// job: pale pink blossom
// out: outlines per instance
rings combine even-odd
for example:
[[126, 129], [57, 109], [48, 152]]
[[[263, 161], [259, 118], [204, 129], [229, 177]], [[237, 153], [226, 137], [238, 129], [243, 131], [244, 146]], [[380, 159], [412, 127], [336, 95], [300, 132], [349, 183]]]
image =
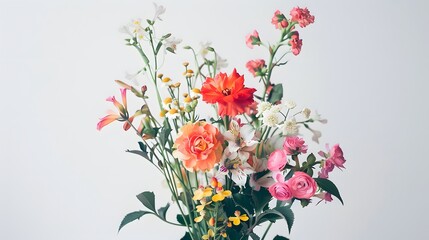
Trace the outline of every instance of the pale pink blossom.
[[260, 36], [259, 38], [259, 33], [255, 30], [254, 29], [253, 33], [247, 35], [246, 38], [246, 44], [249, 48], [253, 49], [253, 45], [258, 45], [258, 47], [261, 43]]
[[301, 26], [299, 27], [305, 27], [310, 24], [315, 22], [314, 21], [315, 17], [311, 15], [309, 10], [306, 8], [302, 8], [296, 7], [292, 9], [290, 13], [291, 17], [291, 21], [296, 22]]
[[319, 193], [314, 195], [314, 197], [320, 198], [321, 199], [316, 205], [323, 201], [324, 201], [326, 202], [324, 203], [333, 201], [332, 195], [330, 193], [326, 192], [321, 192]]
[[299, 39], [299, 33], [296, 31], [292, 33], [291, 38], [289, 42], [290, 47], [291, 45], [291, 50], [292, 52], [295, 56], [299, 54], [301, 50], [302, 46], [302, 39]]
[[255, 60], [251, 60], [246, 63], [246, 66], [249, 71], [254, 77], [258, 76], [262, 76], [263, 75], [262, 71], [265, 66], [265, 61], [262, 59], [257, 59]]
[[289, 155], [296, 155], [302, 153], [306, 153], [309, 146], [305, 145], [305, 141], [301, 138], [296, 136], [287, 136], [285, 140], [283, 146], [284, 149], [288, 156]]
[[267, 167], [270, 171], [277, 172], [275, 171], [280, 171], [284, 168], [287, 163], [287, 154], [285, 150], [281, 149], [279, 149], [270, 154], [269, 159], [268, 157]]
[[307, 174], [303, 172], [298, 171], [294, 173], [294, 175], [288, 181], [289, 186], [292, 191], [293, 197], [301, 199], [308, 199], [314, 196], [315, 193], [317, 189], [317, 184], [314, 179]]
[[271, 22], [276, 28], [277, 29], [282, 29], [287, 27], [288, 26], [288, 22], [286, 18], [283, 13], [282, 13], [279, 10], [275, 11], [275, 12]]

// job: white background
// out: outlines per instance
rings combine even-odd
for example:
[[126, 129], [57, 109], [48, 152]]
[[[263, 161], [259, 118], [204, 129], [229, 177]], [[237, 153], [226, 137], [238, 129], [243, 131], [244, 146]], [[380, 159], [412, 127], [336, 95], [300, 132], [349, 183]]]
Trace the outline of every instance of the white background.
[[[234, 67], [246, 75], [247, 83], [254, 81], [243, 65], [249, 60], [266, 56], [261, 49], [249, 50], [244, 43], [244, 36], [254, 29], [259, 30], [262, 38], [274, 42], [277, 33], [270, 22], [274, 11], [279, 9], [287, 14], [294, 5], [307, 6], [316, 17], [316, 23], [300, 31], [304, 42], [302, 53], [274, 75], [274, 81], [284, 82], [287, 98], [293, 99], [301, 106], [316, 109], [330, 120], [328, 125], [318, 126], [323, 132], [322, 143], [340, 143], [347, 159], [346, 170], [333, 173], [331, 179], [337, 183], [345, 201], [344, 207], [338, 201], [304, 208], [295, 205], [296, 220], [290, 239], [428, 239], [427, 222], [428, 206], [427, 143], [429, 115], [428, 106], [429, 55], [427, 26], [429, 18], [426, 12], [429, 6], [425, 1], [388, 0], [332, 1], [206, 1], [165, 1], [158, 2], [168, 7], [158, 33], [171, 33], [197, 48], [200, 42], [210, 40], [221, 55], [229, 60], [228, 73]], [[168, 190], [164, 188], [161, 179], [144, 160], [123, 152], [128, 148], [135, 148], [138, 140], [133, 134], [122, 132], [120, 124], [112, 124], [100, 132], [95, 130], [98, 119], [112, 106], [103, 100], [109, 95], [120, 95], [114, 79], [124, 79], [125, 73], [136, 71], [141, 63], [136, 51], [123, 45], [124, 36], [117, 29], [134, 17], [150, 18], [154, 15], [151, 1], [2, 1], [0, 5], [0, 74], [1, 83], [0, 158], [0, 239], [8, 240], [29, 239], [33, 240], [154, 239], [180, 239], [185, 229], [167, 226], [151, 216], [129, 225], [117, 235], [117, 228], [124, 214], [142, 208], [135, 195], [146, 190], [156, 191], [158, 205], [165, 204], [168, 198]], [[163, 72], [178, 79], [182, 71], [179, 63], [191, 57], [187, 52], [180, 50], [178, 56], [168, 56]], [[271, 234], [287, 234], [284, 223], [276, 223]]]

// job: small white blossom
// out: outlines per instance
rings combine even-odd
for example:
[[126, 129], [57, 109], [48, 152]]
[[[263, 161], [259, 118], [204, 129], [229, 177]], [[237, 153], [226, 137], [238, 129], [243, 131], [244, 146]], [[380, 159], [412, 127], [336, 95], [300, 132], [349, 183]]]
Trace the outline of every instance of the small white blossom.
[[302, 111], [302, 113], [307, 120], [310, 116], [311, 112], [311, 110], [307, 108], [306, 108], [305, 107]]
[[182, 40], [177, 38], [171, 37], [165, 40], [165, 48], [168, 49], [166, 48], [170, 48], [174, 51], [172, 52], [176, 51], [177, 47], [177, 45], [181, 43], [182, 41]]
[[216, 62], [217, 62], [216, 69], [219, 70], [220, 70], [227, 67], [228, 66], [227, 59], [220, 58], [222, 57], [218, 54], [217, 53], [217, 57]]
[[277, 112], [273, 112], [269, 110], [265, 110], [267, 111], [264, 111], [262, 115], [263, 115], [263, 124], [267, 126], [272, 127], [276, 126], [280, 121], [280, 114]]
[[293, 118], [284, 123], [282, 127], [283, 135], [288, 136], [293, 136], [298, 135], [299, 131], [299, 127], [296, 122], [297, 121]]
[[160, 16], [165, 13], [166, 9], [165, 7], [161, 5], [156, 5], [158, 4], [154, 3], [153, 4], [155, 8], [155, 14], [153, 20], [154, 22], [157, 18], [158, 19], [162, 21], [162, 18], [161, 20]]
[[294, 101], [290, 100], [287, 100], [285, 104], [288, 109], [292, 109], [296, 107], [296, 103]]
[[272, 105], [271, 103], [267, 102], [260, 102], [257, 107], [257, 110], [258, 112], [256, 116], [258, 117], [263, 115], [261, 114], [265, 111], [270, 109]]
[[179, 117], [180, 115], [177, 109], [173, 108], [169, 110], [166, 114], [166, 116], [170, 119], [175, 119]]
[[201, 42], [200, 44], [201, 48], [199, 52], [201, 56], [205, 58], [205, 57], [208, 53], [209, 52], [207, 48], [210, 47], [211, 43], [212, 42], [204, 42], [206, 43]]
[[314, 115], [312, 117], [313, 120], [316, 121], [320, 122], [321, 123], [325, 124], [329, 121], [326, 119], [322, 119], [320, 114], [316, 111]]
[[279, 113], [281, 110], [282, 107], [279, 103], [278, 105], [274, 105], [270, 108], [270, 112], [275, 113]]

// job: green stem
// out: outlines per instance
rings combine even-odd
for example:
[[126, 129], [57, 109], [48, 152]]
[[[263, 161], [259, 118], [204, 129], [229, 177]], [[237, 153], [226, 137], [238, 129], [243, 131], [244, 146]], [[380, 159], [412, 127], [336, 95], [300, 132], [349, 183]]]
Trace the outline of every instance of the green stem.
[[262, 240], [264, 240], [266, 236], [272, 225], [272, 222], [270, 222], [261, 239]]

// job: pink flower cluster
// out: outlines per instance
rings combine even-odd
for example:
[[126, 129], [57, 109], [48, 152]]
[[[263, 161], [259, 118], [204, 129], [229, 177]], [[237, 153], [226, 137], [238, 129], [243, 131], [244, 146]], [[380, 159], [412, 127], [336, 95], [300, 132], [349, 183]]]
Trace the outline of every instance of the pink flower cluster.
[[300, 199], [308, 199], [314, 196], [317, 189], [317, 184], [313, 178], [307, 174], [303, 172], [297, 171], [288, 181], [284, 181], [284, 178], [281, 172], [277, 172], [274, 177], [277, 182], [270, 186], [268, 190], [273, 197], [281, 201], [289, 200], [294, 197]]
[[251, 60], [247, 62], [246, 66], [249, 71], [254, 77], [258, 76], [262, 76], [262, 70], [265, 66], [265, 61], [262, 59], [258, 59], [254, 60]]
[[322, 178], [327, 178], [329, 177], [329, 173], [333, 171], [334, 167], [338, 167], [339, 169], [344, 168], [344, 164], [346, 161], [343, 155], [343, 152], [339, 145], [340, 144], [336, 144], [330, 149], [330, 151], [328, 146], [327, 146], [329, 153], [319, 152], [319, 156], [320, 155], [327, 158], [321, 170], [321, 172], [319, 172], [319, 177]]
[[283, 13], [282, 13], [278, 10], [276, 11], [275, 12], [271, 22], [276, 28], [277, 29], [282, 29], [286, 28], [289, 24], [286, 18]]
[[289, 42], [290, 47], [291, 45], [291, 50], [292, 52], [295, 56], [299, 54], [301, 50], [302, 44], [302, 39], [299, 39], [299, 33], [297, 31], [293, 31], [295, 32], [292, 32], [291, 38]]
[[255, 29], [252, 33], [247, 35], [246, 38], [246, 44], [249, 48], [253, 49], [254, 44], [255, 45], [258, 45], [258, 47], [261, 43], [260, 36], [259, 38], [259, 34]]
[[302, 8], [296, 7], [291, 10], [290, 14], [292, 18], [291, 19], [292, 22], [296, 22], [303, 28], [312, 23], [314, 23], [314, 21], [315, 17], [311, 15], [309, 10], [306, 8]]

